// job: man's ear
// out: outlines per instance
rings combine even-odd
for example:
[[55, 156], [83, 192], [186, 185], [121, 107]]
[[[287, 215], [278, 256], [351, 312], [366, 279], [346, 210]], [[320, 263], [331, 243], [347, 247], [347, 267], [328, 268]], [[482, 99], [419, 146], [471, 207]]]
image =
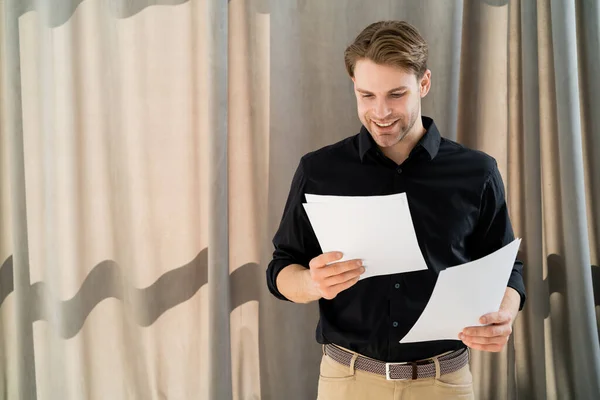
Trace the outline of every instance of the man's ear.
[[431, 85], [431, 72], [428, 68], [423, 75], [420, 82], [420, 94], [421, 98], [425, 97], [428, 93], [430, 89]]

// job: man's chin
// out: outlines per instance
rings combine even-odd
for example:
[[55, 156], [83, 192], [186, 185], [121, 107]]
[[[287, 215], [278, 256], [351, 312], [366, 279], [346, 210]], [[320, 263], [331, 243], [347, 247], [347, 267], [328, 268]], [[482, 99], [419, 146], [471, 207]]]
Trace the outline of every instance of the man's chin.
[[382, 140], [377, 140], [375, 141], [380, 148], [388, 148], [392, 147], [396, 144], [399, 142], [396, 140], [394, 141], [390, 140], [380, 141]]
[[381, 147], [391, 147], [398, 143], [399, 141], [400, 135], [397, 133], [384, 134], [380, 134], [376, 133], [375, 136], [376, 134], [375, 142]]

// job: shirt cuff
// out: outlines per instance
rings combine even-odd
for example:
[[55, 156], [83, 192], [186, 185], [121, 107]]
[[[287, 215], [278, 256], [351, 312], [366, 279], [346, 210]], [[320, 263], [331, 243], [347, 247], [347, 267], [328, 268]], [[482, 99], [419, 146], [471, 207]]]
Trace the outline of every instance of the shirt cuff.
[[517, 291], [520, 296], [520, 301], [519, 310], [520, 312], [523, 308], [526, 300], [526, 296], [525, 289], [522, 276], [519, 272], [513, 270], [512, 272], [507, 286]]
[[295, 264], [299, 264], [297, 261], [289, 259], [273, 259], [270, 263], [266, 271], [267, 286], [270, 292], [278, 299], [292, 302], [286, 297], [278, 290], [276, 282], [279, 274], [284, 268], [290, 265]]

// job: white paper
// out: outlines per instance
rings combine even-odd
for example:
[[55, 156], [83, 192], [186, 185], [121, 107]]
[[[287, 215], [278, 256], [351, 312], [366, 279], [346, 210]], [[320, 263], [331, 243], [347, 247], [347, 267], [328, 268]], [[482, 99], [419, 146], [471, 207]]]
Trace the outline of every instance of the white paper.
[[375, 205], [382, 201], [386, 201], [390, 200], [397, 201], [401, 201], [407, 205], [408, 205], [406, 193], [377, 196], [345, 196], [325, 195], [305, 194], [307, 203], [349, 203], [354, 204], [363, 202]]
[[423, 313], [410, 331], [399, 343], [404, 343], [451, 339], [458, 340], [458, 334], [465, 328], [471, 326], [480, 326], [479, 318], [488, 313], [498, 311], [505, 292], [521, 241], [521, 238], [514, 241], [493, 253], [478, 260], [444, 270], [440, 272], [432, 295]]
[[323, 252], [338, 251], [343, 253], [342, 261], [354, 259], [362, 259], [366, 270], [361, 276], [360, 280], [379, 275], [393, 274], [428, 269], [420, 250], [405, 195], [396, 199], [382, 198], [361, 199], [335, 198], [324, 196], [315, 198], [319, 202], [303, 204]]

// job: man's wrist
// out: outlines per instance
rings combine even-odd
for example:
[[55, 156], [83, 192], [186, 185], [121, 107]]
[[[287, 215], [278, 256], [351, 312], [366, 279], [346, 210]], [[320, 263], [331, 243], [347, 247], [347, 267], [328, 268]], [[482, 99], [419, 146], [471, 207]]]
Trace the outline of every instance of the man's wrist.
[[302, 275], [300, 281], [302, 281], [303, 291], [306, 295], [307, 299], [307, 303], [321, 299], [322, 297], [321, 293], [315, 285], [312, 279], [310, 269], [305, 269], [298, 272]]
[[512, 318], [511, 319], [511, 325], [517, 317], [519, 310], [520, 302], [521, 298], [519, 293], [511, 287], [507, 287], [500, 308], [500, 310], [506, 311], [510, 313]]

